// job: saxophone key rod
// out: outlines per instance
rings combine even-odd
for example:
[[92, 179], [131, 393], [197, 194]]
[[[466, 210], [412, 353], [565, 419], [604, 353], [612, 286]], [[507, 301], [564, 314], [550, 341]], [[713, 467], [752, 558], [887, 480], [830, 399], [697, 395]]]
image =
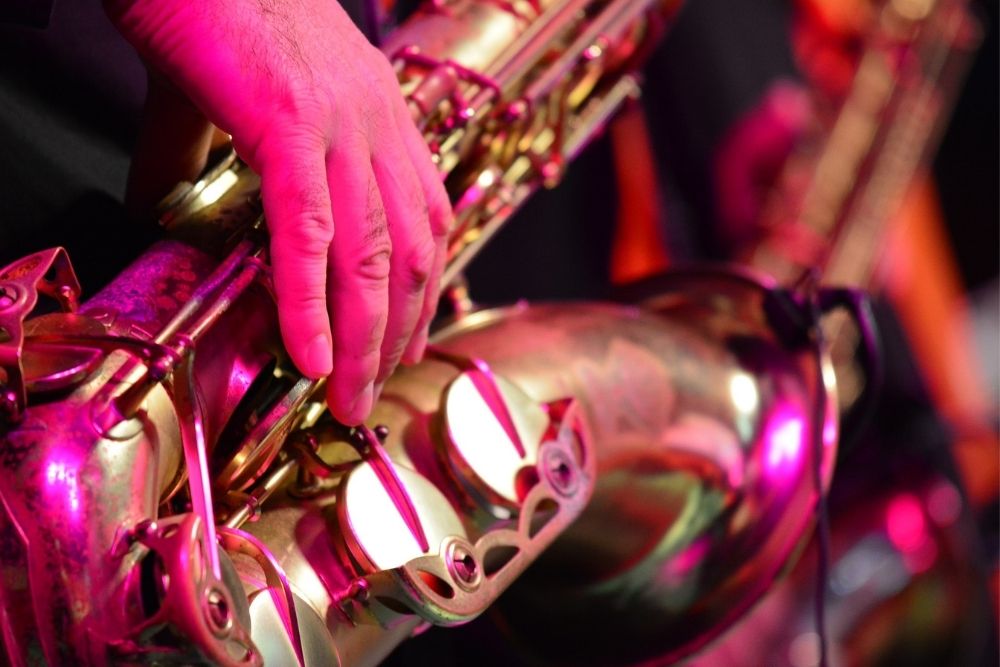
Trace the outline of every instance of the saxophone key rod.
[[481, 90], [472, 100], [468, 106], [465, 120], [469, 121], [481, 115], [495, 99], [499, 89], [501, 96], [509, 95], [518, 83], [522, 82], [527, 73], [550, 51], [557, 35], [566, 30], [571, 23], [570, 19], [585, 10], [591, 0], [563, 0], [547, 8], [543, 13], [505, 52], [510, 54], [509, 58], [502, 56], [485, 70], [484, 75], [496, 83], [497, 87]]
[[502, 93], [507, 93], [518, 83], [522, 81], [527, 74], [551, 48], [555, 36], [561, 32], [566, 31], [570, 18], [581, 12], [590, 4], [591, 0], [560, 0], [547, 7], [544, 11], [515, 41], [483, 74], [499, 83]]
[[194, 355], [192, 351], [176, 372], [173, 384], [173, 392], [175, 400], [181, 414], [180, 429], [183, 452], [187, 470], [192, 509], [204, 522], [205, 540], [201, 543], [212, 573], [218, 581], [222, 579], [222, 573], [217, 544], [216, 524], [208, 466], [203, 414], [198, 400], [193, 371]]
[[[106, 423], [101, 428], [102, 432], [122, 419], [133, 416], [146, 397], [161, 380], [172, 372], [192, 351], [196, 342], [232, 305], [236, 300], [253, 282], [264, 267], [257, 255], [263, 250], [251, 241], [242, 241], [219, 267], [214, 271], [191, 299], [164, 327], [154, 340], [154, 348], [143, 356], [145, 368], [139, 375], [127, 384], [126, 389], [116, 396], [107, 400], [110, 411], [100, 410], [101, 420]], [[242, 265], [242, 270], [200, 316], [191, 325], [186, 333], [181, 332], [182, 327], [200, 310], [210, 295], [232, 276]], [[131, 343], [126, 348], [133, 353], [141, 347]]]
[[574, 160], [582, 150], [600, 129], [605, 126], [611, 118], [627, 100], [637, 100], [641, 94], [641, 89], [637, 76], [633, 75], [625, 75], [618, 81], [600, 98], [590, 103], [592, 108], [585, 111], [570, 132], [564, 143], [563, 150], [563, 155], [566, 160]]
[[260, 245], [247, 239], [240, 242], [219, 266], [208, 277], [192, 296], [190, 300], [178, 311], [156, 336], [155, 341], [159, 344], [165, 344], [199, 311], [209, 297], [239, 269], [246, 258], [260, 252]]
[[261, 506], [279, 489], [289, 480], [299, 467], [298, 460], [290, 458], [265, 477], [263, 483], [245, 496], [240, 504], [222, 523], [225, 528], [238, 529], [248, 521], [254, 521], [259, 514]]
[[242, 269], [233, 282], [227, 286], [211, 305], [192, 324], [188, 335], [194, 342], [202, 335], [222, 316], [265, 269], [263, 262], [254, 254], [244, 258], [242, 262]]
[[561, 55], [558, 60], [528, 87], [523, 96], [529, 106], [533, 106], [550, 94], [559, 85], [563, 83], [581, 57], [589, 48], [608, 36], [620, 34], [631, 24], [636, 21], [655, 4], [658, 0], [648, 0], [642, 3], [637, 3], [632, 0], [614, 0]]

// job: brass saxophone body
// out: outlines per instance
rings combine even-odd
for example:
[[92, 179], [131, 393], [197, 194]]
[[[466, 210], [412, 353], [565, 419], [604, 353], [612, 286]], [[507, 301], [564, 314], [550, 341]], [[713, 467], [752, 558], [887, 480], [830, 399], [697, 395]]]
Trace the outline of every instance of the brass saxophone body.
[[[762, 594], [806, 534], [815, 498], [829, 478], [837, 430], [824, 347], [774, 314], [794, 301], [751, 276], [688, 276], [645, 305], [570, 304], [463, 313], [433, 336], [434, 348], [424, 362], [391, 378], [368, 426], [348, 430], [326, 416], [321, 384], [299, 376], [282, 349], [269, 289], [257, 176], [233, 155], [167, 198], [162, 221], [169, 233], [99, 293], [78, 307], [80, 289], [63, 250], [39, 252], [0, 271], [0, 572], [0, 639], [11, 664], [373, 664], [424, 625], [458, 625], [480, 615], [546, 550], [545, 568], [517, 594], [522, 601], [547, 590], [564, 597], [566, 626], [549, 630], [527, 609], [506, 608], [512, 627], [537, 643], [539, 653], [574, 661], [559, 648], [567, 635], [584, 650], [591, 642], [566, 628], [593, 633], [596, 616], [619, 619], [619, 662], [678, 655], [704, 642]], [[456, 0], [425, 5], [384, 46], [450, 191], [457, 212], [445, 282], [454, 282], [475, 253], [532, 191], [557, 181], [563, 167], [638, 88], [632, 70], [674, 7], [652, 0], [562, 0], [512, 3]], [[52, 296], [64, 312], [33, 316], [39, 296]]]

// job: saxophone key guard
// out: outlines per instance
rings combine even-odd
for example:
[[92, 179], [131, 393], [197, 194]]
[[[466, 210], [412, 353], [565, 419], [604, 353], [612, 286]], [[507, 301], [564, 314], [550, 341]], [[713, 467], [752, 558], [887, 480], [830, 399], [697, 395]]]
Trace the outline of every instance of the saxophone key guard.
[[[402, 608], [437, 626], [465, 623], [483, 612], [584, 508], [592, 488], [594, 474], [582, 426], [572, 403], [560, 402], [556, 411], [534, 400], [507, 380], [494, 376], [483, 361], [462, 364], [467, 368], [446, 387], [439, 416], [441, 427], [435, 449], [441, 451], [447, 469], [434, 476], [435, 482], [409, 467], [384, 458], [363, 462], [346, 475], [338, 497], [338, 514], [347, 548], [354, 561], [370, 573], [362, 576], [365, 604], [350, 603], [356, 596], [344, 596], [354, 621], [363, 607], [380, 623], [390, 623]], [[381, 465], [391, 467], [393, 476], [378, 472]]]

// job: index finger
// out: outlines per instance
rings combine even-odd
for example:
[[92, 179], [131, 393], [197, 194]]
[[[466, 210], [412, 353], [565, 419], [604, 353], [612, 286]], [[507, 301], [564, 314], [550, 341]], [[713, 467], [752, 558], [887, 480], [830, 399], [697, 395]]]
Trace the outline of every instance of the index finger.
[[334, 225], [326, 174], [325, 149], [320, 139], [301, 142], [298, 146], [288, 143], [260, 162], [262, 178], [261, 185], [265, 215], [271, 236], [270, 250], [281, 333], [287, 349], [294, 363], [304, 375], [316, 379], [330, 375], [333, 366], [331, 329], [327, 303], [327, 273], [329, 248], [334, 235]]

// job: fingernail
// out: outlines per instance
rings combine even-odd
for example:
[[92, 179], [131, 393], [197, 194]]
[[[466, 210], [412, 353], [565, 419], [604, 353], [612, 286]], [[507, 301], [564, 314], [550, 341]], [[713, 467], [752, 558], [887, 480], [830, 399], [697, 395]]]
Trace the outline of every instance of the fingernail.
[[357, 425], [363, 422], [370, 414], [374, 398], [374, 383], [369, 383], [359, 395], [350, 411], [352, 425]]
[[323, 333], [314, 337], [309, 343], [306, 350], [306, 359], [307, 369], [302, 369], [307, 376], [318, 378], [329, 375], [332, 371], [332, 343], [328, 334]]

